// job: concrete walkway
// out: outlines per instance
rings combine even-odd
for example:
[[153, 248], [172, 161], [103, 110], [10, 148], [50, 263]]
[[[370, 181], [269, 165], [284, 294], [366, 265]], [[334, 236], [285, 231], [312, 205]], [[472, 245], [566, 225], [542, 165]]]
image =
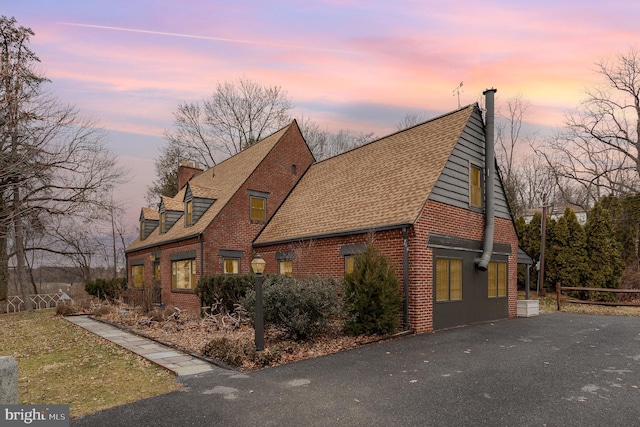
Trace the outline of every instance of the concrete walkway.
[[157, 342], [131, 333], [111, 325], [98, 321], [92, 319], [87, 316], [70, 316], [65, 319], [101, 337], [133, 352], [149, 360], [154, 363], [171, 371], [180, 376], [200, 374], [222, 369], [211, 364], [203, 360], [178, 351], [170, 347], [161, 344]]

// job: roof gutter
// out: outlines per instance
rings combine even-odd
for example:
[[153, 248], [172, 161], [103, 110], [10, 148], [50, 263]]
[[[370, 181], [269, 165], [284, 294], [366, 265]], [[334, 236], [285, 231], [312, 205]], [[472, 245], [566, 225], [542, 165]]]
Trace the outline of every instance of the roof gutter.
[[485, 183], [485, 198], [486, 202], [485, 217], [485, 235], [483, 251], [481, 257], [475, 260], [476, 268], [481, 271], [486, 271], [490, 262], [493, 249], [495, 222], [494, 178], [495, 172], [495, 153], [494, 130], [494, 96], [498, 89], [491, 88], [483, 92], [486, 98], [485, 151], [485, 171], [486, 176]]
[[413, 223], [401, 223], [397, 224], [393, 224], [375, 227], [365, 228], [361, 229], [347, 230], [330, 233], [313, 235], [303, 236], [275, 241], [257, 243], [253, 242], [252, 246], [257, 248], [258, 247], [272, 246], [277, 245], [319, 239], [348, 236], [358, 234], [365, 234], [371, 232], [379, 232], [399, 229], [413, 226]]
[[176, 238], [147, 245], [139, 247], [132, 249], [125, 249], [125, 254], [127, 254], [147, 249], [155, 247], [159, 247], [168, 244], [177, 242], [194, 238], [201, 236], [201, 232], [193, 234], [187, 236]]

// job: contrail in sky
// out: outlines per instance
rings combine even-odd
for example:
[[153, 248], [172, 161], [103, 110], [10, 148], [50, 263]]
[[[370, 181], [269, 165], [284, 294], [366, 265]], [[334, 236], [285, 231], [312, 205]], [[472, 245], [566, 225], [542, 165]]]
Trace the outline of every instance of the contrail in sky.
[[355, 54], [356, 52], [343, 50], [304, 46], [277, 43], [261, 42], [246, 40], [233, 39], [217, 37], [195, 35], [155, 31], [117, 27], [75, 23], [67, 23], [63, 22], [62, 25], [117, 31], [148, 34], [175, 37], [198, 39], [250, 45], [256, 45], [278, 47], [306, 50], [311, 50], [338, 53]]

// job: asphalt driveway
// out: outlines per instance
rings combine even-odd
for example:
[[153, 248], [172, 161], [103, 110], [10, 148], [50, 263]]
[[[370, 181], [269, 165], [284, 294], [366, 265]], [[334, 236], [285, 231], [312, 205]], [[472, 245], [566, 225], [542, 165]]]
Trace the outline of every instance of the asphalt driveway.
[[640, 425], [640, 318], [553, 313], [531, 318], [520, 318], [480, 324], [374, 344], [359, 349], [246, 374], [221, 370], [199, 376], [183, 377], [184, 390], [107, 410], [72, 421], [71, 426], [411, 426], [585, 426]]

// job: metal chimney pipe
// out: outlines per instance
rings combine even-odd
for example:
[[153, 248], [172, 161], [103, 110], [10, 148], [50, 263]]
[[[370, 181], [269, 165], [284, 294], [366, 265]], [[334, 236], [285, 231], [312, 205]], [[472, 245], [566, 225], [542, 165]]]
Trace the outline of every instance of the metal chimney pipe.
[[492, 89], [484, 90], [486, 111], [485, 136], [485, 233], [483, 251], [481, 257], [475, 260], [476, 268], [482, 271], [486, 271], [490, 262], [493, 249], [495, 222], [494, 180], [495, 172], [495, 152], [494, 129], [494, 120], [495, 116], [494, 109], [494, 96], [498, 89]]

